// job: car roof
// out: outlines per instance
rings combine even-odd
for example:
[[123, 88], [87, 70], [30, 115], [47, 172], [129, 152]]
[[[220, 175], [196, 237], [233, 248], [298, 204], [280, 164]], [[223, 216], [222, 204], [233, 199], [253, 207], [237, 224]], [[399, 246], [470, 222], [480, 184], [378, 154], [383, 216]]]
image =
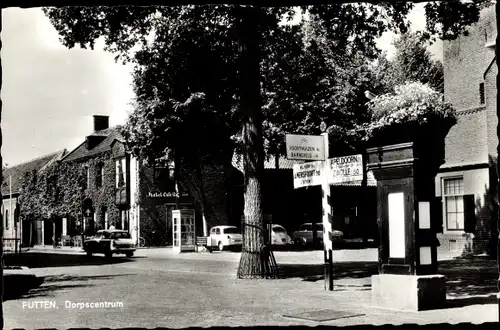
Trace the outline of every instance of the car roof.
[[220, 229], [229, 228], [237, 228], [236, 226], [224, 225], [218, 225], [220, 226], [216, 226], [212, 227], [212, 229], [217, 228], [222, 228]]
[[127, 232], [128, 234], [128, 231], [119, 229], [105, 229], [104, 230], [100, 230], [96, 231], [99, 233], [100, 232]]

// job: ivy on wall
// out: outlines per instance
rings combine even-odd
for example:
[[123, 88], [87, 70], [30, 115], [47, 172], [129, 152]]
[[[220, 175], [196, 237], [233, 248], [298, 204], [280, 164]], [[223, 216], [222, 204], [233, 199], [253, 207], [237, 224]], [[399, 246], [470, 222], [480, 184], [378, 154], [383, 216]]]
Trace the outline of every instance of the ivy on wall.
[[[40, 171], [33, 171], [25, 173], [22, 184], [20, 201], [21, 205], [21, 216], [26, 219], [34, 220], [43, 219], [54, 219], [66, 217], [74, 219], [81, 219], [83, 200], [87, 198], [91, 199], [96, 218], [95, 226], [96, 230], [104, 228], [104, 210], [108, 211], [108, 221], [110, 225], [120, 221], [120, 212], [114, 202], [115, 174], [115, 163], [110, 153], [104, 153], [79, 162], [62, 162], [56, 163]], [[97, 178], [102, 172], [101, 185], [97, 184]], [[86, 178], [88, 173], [90, 177]]]

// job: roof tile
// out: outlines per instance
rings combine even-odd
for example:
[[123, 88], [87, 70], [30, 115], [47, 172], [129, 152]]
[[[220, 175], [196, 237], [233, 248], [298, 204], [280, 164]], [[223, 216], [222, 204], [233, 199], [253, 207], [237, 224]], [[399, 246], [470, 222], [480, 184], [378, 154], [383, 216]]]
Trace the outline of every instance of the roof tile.
[[36, 158], [30, 161], [15, 165], [6, 169], [3, 173], [3, 179], [1, 189], [2, 195], [5, 196], [10, 194], [9, 179], [10, 177], [12, 180], [12, 193], [14, 194], [19, 192], [21, 187], [23, 178], [26, 172], [34, 170], [40, 170], [45, 167], [62, 158], [66, 154], [67, 150], [65, 149], [59, 151]]

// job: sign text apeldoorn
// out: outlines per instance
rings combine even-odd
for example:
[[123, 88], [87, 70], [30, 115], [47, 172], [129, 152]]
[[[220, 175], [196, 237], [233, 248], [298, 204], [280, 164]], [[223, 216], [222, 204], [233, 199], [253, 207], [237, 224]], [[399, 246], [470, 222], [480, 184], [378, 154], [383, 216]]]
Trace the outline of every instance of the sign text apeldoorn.
[[299, 135], [287, 134], [286, 138], [287, 158], [295, 160], [325, 160], [324, 138], [323, 136], [305, 135]]
[[330, 184], [357, 181], [361, 181], [363, 178], [363, 168], [362, 155], [351, 155], [349, 156], [345, 156], [332, 158], [328, 159], [328, 180]]
[[323, 161], [316, 161], [302, 164], [294, 164], [293, 167], [294, 187], [295, 189], [303, 187], [310, 186], [321, 185], [322, 176], [323, 168]]

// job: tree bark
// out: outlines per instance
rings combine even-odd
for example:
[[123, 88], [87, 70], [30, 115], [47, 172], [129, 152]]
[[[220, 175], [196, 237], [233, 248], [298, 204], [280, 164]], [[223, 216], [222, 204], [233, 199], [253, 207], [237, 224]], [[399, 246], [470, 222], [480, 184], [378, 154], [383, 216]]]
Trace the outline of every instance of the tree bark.
[[[500, 96], [499, 92], [500, 88], [500, 70], [497, 74], [497, 116], [498, 120], [497, 129], [497, 136], [500, 140]], [[497, 233], [498, 237], [497, 242], [497, 266], [500, 272], [500, 215], [497, 216]], [[495, 5], [497, 31], [500, 31], [500, 2], [497, 1]], [[500, 34], [497, 34], [496, 41], [495, 51], [496, 55], [496, 62], [497, 68], [500, 68], [500, 63], [498, 46], [500, 42]], [[499, 277], [497, 283], [497, 289], [499, 292], [497, 298], [499, 317], [500, 319], [500, 273], [498, 275]], [[498, 159], [498, 155], [500, 154], [500, 144], [497, 144], [497, 177], [500, 178], [500, 163]], [[497, 195], [500, 190], [500, 182], [497, 182]], [[500, 207], [499, 209], [499, 214], [500, 212]]]
[[261, 182], [263, 173], [264, 163], [260, 85], [260, 60], [259, 47], [260, 39], [258, 26], [260, 9], [252, 6], [245, 6], [237, 8], [238, 22], [238, 31], [240, 39], [240, 77], [241, 81], [240, 98], [240, 106], [243, 118], [243, 163], [245, 180], [244, 201], [244, 237], [241, 257], [237, 275], [239, 279], [248, 278], [265, 278], [265, 269], [262, 256], [262, 249], [264, 242], [262, 198]]
[[[3, 288], [4, 280], [3, 267], [4, 261], [3, 256], [4, 258], [3, 249], [3, 220], [1, 225], [0, 223], [0, 239], [2, 244], [0, 244], [0, 329], [4, 329], [3, 308], [4, 286]], [[2, 169], [0, 173], [0, 177], [3, 182], [3, 159], [1, 155], [1, 150], [0, 152], [0, 162], [2, 165]], [[2, 145], [2, 131], [0, 126], [0, 150]], [[2, 103], [0, 100], [0, 122], [1, 124]], [[0, 15], [0, 32], [2, 25], [2, 15]], [[0, 88], [1, 90], [2, 81], [0, 77]], [[2, 197], [0, 193], [0, 204], [2, 201]], [[0, 68], [2, 63], [0, 58]]]

